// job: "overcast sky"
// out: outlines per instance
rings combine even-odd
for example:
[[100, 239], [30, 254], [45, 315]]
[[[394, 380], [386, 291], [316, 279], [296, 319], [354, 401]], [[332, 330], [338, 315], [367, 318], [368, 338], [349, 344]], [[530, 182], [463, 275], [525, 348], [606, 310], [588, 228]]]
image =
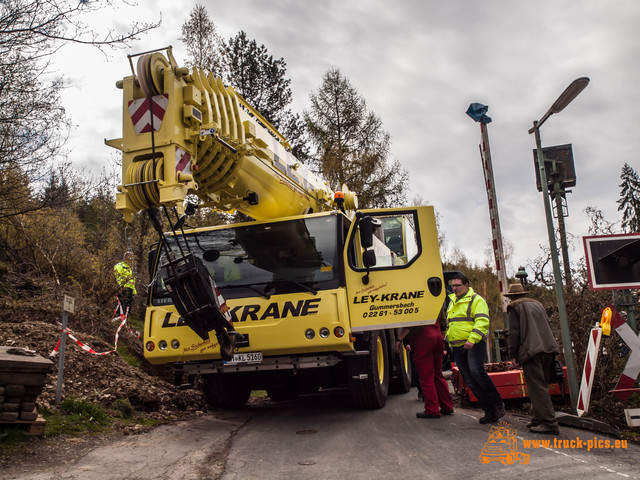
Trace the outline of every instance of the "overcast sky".
[[572, 143], [578, 183], [568, 196], [567, 230], [574, 235], [572, 261], [583, 257], [582, 236], [587, 235], [590, 222], [584, 211], [587, 206], [600, 208], [609, 222], [622, 218], [617, 209], [621, 168], [625, 162], [640, 172], [640, 89], [638, 85], [640, 66], [640, 3], [636, 0], [537, 0], [433, 1], [329, 0], [306, 2], [295, 0], [172, 1], [158, 0], [114, 11], [103, 10], [93, 21], [97, 29], [123, 29], [132, 21], [162, 20], [162, 27], [109, 58], [89, 48], [67, 47], [60, 52], [57, 64], [70, 85], [62, 99], [75, 127], [69, 142], [73, 164], [99, 172], [116, 153], [102, 142], [104, 138], [120, 138], [122, 116], [121, 91], [115, 88], [115, 82], [131, 73], [126, 54], [173, 45], [175, 58], [182, 64], [185, 58], [179, 30], [196, 2], [205, 5], [221, 36], [226, 39], [243, 30], [277, 58], [285, 58], [294, 96], [293, 110], [300, 113], [308, 107], [309, 93], [319, 87], [323, 75], [331, 66], [340, 69], [380, 118], [391, 137], [391, 153], [410, 174], [410, 198], [419, 195], [439, 212], [449, 252], [456, 246], [474, 263], [484, 264], [491, 236], [486, 192], [479, 152], [480, 127], [464, 113], [471, 102], [487, 104], [493, 121], [488, 127], [503, 237], [515, 247], [508, 274], [513, 277], [518, 266], [529, 264], [548, 243], [542, 195], [536, 189], [532, 150], [536, 143], [528, 131], [572, 80], [586, 75], [592, 82], [566, 110], [550, 118], [541, 129], [543, 147]]

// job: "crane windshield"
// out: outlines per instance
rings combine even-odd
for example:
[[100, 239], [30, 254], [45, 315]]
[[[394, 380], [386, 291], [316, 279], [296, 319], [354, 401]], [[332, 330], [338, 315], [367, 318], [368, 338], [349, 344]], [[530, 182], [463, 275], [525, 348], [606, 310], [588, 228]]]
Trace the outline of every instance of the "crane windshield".
[[[200, 258], [226, 300], [260, 295], [267, 297], [274, 294], [301, 292], [317, 293], [317, 290], [338, 288], [339, 282], [339, 244], [338, 215], [326, 215], [317, 217], [275, 222], [251, 224], [242, 226], [187, 233], [183, 236], [188, 243], [190, 251]], [[171, 304], [171, 299], [165, 288], [162, 276], [158, 274], [153, 287], [153, 305]], [[170, 237], [166, 240], [173, 251], [177, 252], [176, 237]], [[166, 254], [163, 248], [159, 265], [166, 264]]]

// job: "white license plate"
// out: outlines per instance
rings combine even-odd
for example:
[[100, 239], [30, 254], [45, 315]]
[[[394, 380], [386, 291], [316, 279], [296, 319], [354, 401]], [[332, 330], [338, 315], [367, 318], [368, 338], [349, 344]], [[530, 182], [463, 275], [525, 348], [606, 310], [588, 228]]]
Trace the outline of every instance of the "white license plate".
[[248, 352], [246, 353], [235, 353], [232, 360], [224, 362], [225, 364], [229, 365], [249, 363], [262, 363], [262, 352]]

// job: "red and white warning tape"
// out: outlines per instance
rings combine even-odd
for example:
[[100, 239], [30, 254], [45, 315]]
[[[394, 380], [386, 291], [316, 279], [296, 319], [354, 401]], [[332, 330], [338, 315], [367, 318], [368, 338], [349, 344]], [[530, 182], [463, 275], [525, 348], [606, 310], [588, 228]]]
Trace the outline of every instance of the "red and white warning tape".
[[[77, 339], [68, 328], [63, 332], [82, 349], [92, 354], [101, 356], [116, 352], [120, 331], [126, 324], [129, 312], [128, 307], [124, 313], [123, 313], [121, 304], [118, 299], [118, 305], [115, 311], [113, 320], [119, 319], [120, 323], [115, 334], [114, 349], [106, 352], [97, 352]], [[55, 347], [49, 355], [51, 357], [55, 356], [58, 353], [61, 342], [60, 338]], [[134, 330], [129, 327], [129, 332], [140, 338], [140, 333]]]
[[[117, 320], [122, 320], [128, 318], [129, 308], [127, 307], [126, 311], [123, 312], [123, 309], [121, 304], [119, 298], [116, 297], [118, 303], [114, 311], [113, 317], [111, 321], [113, 322]], [[127, 325], [129, 333], [135, 336], [139, 339], [141, 339], [141, 332], [134, 330], [128, 325]], [[117, 337], [116, 338], [116, 345], [117, 343]], [[117, 335], [117, 331], [116, 334]]]

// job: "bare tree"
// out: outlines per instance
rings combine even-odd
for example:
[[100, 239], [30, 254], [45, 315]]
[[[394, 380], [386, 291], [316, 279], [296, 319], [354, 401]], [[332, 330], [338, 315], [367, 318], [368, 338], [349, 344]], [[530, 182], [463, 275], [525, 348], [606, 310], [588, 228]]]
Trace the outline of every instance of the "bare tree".
[[587, 206], [584, 211], [590, 219], [592, 224], [589, 228], [588, 231], [590, 235], [596, 235], [613, 234], [618, 232], [616, 226], [618, 222], [610, 222], [605, 219], [603, 215], [601, 210], [596, 207]]
[[104, 46], [113, 47], [124, 46], [130, 41], [137, 39], [143, 33], [157, 27], [160, 23], [133, 22], [125, 33], [118, 33], [111, 28], [101, 32], [95, 31], [82, 21], [82, 16], [87, 13], [99, 10], [109, 6], [115, 7], [120, 3], [127, 4], [127, 1], [104, 0], [100, 2], [64, 0], [2, 0], [0, 12], [0, 57], [7, 51], [16, 47], [37, 49], [42, 52], [40, 57], [47, 57], [64, 42], [80, 43], [100, 47]]
[[120, 47], [156, 26], [160, 23], [133, 23], [126, 33], [118, 33], [113, 30], [95, 32], [81, 20], [86, 13], [121, 3], [110, 0], [99, 2], [64, 0], [3, 0], [0, 4], [0, 220], [55, 204], [55, 198], [50, 196], [36, 198], [32, 193], [42, 188], [52, 165], [64, 161], [65, 155], [64, 147], [69, 125], [59, 95], [64, 85], [62, 77], [53, 75], [50, 69], [50, 61], [60, 48], [69, 42], [94, 46], [100, 49]]
[[[442, 227], [442, 219], [440, 214], [434, 206], [434, 211], [437, 233], [438, 241], [441, 257], [445, 256], [447, 241], [446, 237], [446, 233]], [[415, 194], [409, 202], [409, 206], [426, 206], [431, 205], [429, 201], [424, 199], [421, 194]]]

